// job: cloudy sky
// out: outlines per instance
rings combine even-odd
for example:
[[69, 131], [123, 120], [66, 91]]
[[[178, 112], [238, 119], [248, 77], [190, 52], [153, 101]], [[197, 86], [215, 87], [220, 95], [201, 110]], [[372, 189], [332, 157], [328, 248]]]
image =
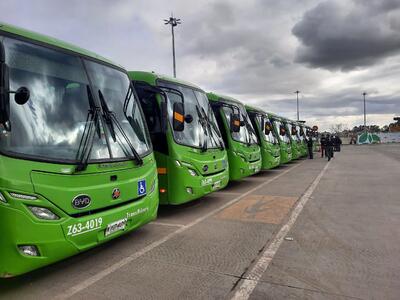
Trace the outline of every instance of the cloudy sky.
[[68, 0], [1, 0], [0, 5], [1, 21], [53, 36], [106, 56], [130, 70], [149, 70], [167, 74], [172, 73], [170, 28], [163, 24], [163, 19], [168, 18], [172, 12], [184, 22], [176, 30], [177, 64], [177, 76], [197, 84], [207, 91], [213, 91], [233, 96], [242, 101], [291, 118], [296, 118], [296, 100], [294, 91], [300, 90], [300, 118], [305, 120], [311, 125], [317, 124], [323, 129], [329, 129], [331, 125], [341, 123], [348, 127], [361, 124], [363, 120], [362, 92], [367, 91], [367, 123], [382, 125], [391, 123], [394, 115], [400, 115], [400, 0], [287, 0], [283, 1], [267, 0], [208, 0], [191, 1], [187, 0]]

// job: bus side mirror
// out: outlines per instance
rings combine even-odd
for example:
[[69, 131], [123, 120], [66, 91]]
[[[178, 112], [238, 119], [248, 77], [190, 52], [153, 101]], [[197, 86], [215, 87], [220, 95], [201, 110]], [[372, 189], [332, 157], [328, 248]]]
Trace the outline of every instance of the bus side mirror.
[[269, 123], [265, 123], [264, 131], [265, 135], [269, 135], [271, 131], [271, 125]]
[[189, 114], [185, 116], [185, 119], [184, 119], [186, 123], [190, 124], [193, 120], [193, 116]]
[[280, 134], [281, 136], [285, 136], [286, 132], [286, 131], [283, 125], [280, 125]]
[[240, 132], [241, 123], [240, 118], [241, 117], [237, 114], [231, 114], [231, 124], [230, 124], [232, 132]]
[[184, 109], [184, 104], [181, 102], [175, 102], [173, 105], [173, 127], [174, 131], [183, 131], [184, 129], [185, 116]]
[[30, 92], [28, 88], [26, 87], [19, 87], [16, 92], [12, 92], [10, 93], [15, 93], [14, 99], [17, 104], [22, 105], [26, 104], [30, 98]]

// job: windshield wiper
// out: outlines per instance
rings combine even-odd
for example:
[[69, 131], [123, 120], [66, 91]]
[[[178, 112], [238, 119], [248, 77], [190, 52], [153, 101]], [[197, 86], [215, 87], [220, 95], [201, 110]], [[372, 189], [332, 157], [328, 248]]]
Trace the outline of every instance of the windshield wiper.
[[[204, 118], [197, 105], [195, 105], [197, 114], [198, 115], [199, 121], [198, 121], [202, 127], [204, 132], [205, 136], [208, 136], [206, 120]], [[207, 139], [205, 138], [204, 142], [201, 148], [202, 153], [203, 152], [207, 151]]]
[[84, 130], [82, 136], [78, 149], [77, 154], [77, 160], [78, 162], [75, 171], [78, 172], [84, 171], [87, 167], [91, 151], [92, 150], [94, 137], [96, 133], [96, 128], [100, 139], [101, 138], [100, 127], [98, 126], [99, 118], [100, 108], [96, 106], [92, 95], [89, 86], [87, 86], [87, 91], [89, 103], [90, 108], [89, 108]]
[[216, 145], [219, 144], [219, 146], [220, 150], [224, 150], [224, 145], [220, 138], [217, 143], [215, 136], [213, 133], [213, 129], [216, 134], [217, 134], [218, 130], [217, 132], [216, 125], [212, 122], [211, 121], [209, 117], [208, 118], [209, 113], [213, 113], [212, 111], [210, 112], [210, 105], [208, 109], [208, 113], [207, 115], [203, 107], [202, 106], [202, 110], [204, 115], [205, 122], [206, 120], [207, 127], [210, 133], [211, 137]]
[[[243, 119], [245, 123], [246, 127], [248, 130], [248, 131], [252, 133], [256, 136], [256, 133], [254, 129], [248, 121], [246, 117], [242, 114]], [[258, 142], [254, 140], [252, 136], [252, 135], [249, 134], [248, 146], [250, 146], [252, 141], [254, 141], [256, 143]]]
[[[99, 92], [99, 96], [103, 112], [103, 117], [105, 121], [109, 128], [112, 137], [114, 142], [116, 142], [116, 135], [114, 125], [115, 124], [122, 136], [125, 140], [134, 156], [135, 160], [136, 160], [138, 165], [142, 165], [143, 164], [143, 160], [137, 152], [130, 140], [123, 129], [119, 121], [116, 117], [114, 112], [110, 111], [102, 93], [100, 89]], [[121, 146], [123, 149], [125, 148], [123, 144], [121, 142]], [[126, 155], [130, 158], [130, 156], [125, 150]]]
[[128, 118], [127, 115], [127, 109], [129, 104], [129, 100], [130, 100], [134, 92], [134, 90], [132, 86], [132, 82], [130, 82], [129, 87], [129, 88], [125, 97], [123, 107], [123, 111], [126, 118]]

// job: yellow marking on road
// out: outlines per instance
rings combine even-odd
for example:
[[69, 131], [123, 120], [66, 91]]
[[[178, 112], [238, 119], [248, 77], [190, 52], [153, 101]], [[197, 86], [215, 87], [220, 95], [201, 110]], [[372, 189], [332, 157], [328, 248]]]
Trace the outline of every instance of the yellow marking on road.
[[296, 202], [298, 198], [294, 197], [288, 197], [265, 195], [249, 195], [233, 205], [228, 207], [216, 215], [216, 218], [254, 222], [259, 222], [271, 224], [280, 224]]

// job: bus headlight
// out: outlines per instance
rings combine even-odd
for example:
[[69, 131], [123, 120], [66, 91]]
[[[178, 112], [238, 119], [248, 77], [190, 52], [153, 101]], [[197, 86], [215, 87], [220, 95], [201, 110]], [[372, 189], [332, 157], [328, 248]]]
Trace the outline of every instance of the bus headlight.
[[179, 167], [183, 166], [182, 165], [179, 160], [175, 160], [175, 164]]
[[7, 203], [7, 201], [3, 194], [0, 192], [0, 202]]
[[192, 169], [188, 169], [189, 174], [192, 176], [198, 176], [197, 172], [196, 171]]
[[60, 219], [59, 216], [58, 216], [48, 209], [43, 207], [32, 206], [28, 206], [29, 209], [37, 218], [45, 220], [56, 220]]
[[39, 199], [35, 196], [31, 195], [22, 194], [11, 192], [9, 192], [9, 195], [14, 198], [25, 200], [36, 200]]

